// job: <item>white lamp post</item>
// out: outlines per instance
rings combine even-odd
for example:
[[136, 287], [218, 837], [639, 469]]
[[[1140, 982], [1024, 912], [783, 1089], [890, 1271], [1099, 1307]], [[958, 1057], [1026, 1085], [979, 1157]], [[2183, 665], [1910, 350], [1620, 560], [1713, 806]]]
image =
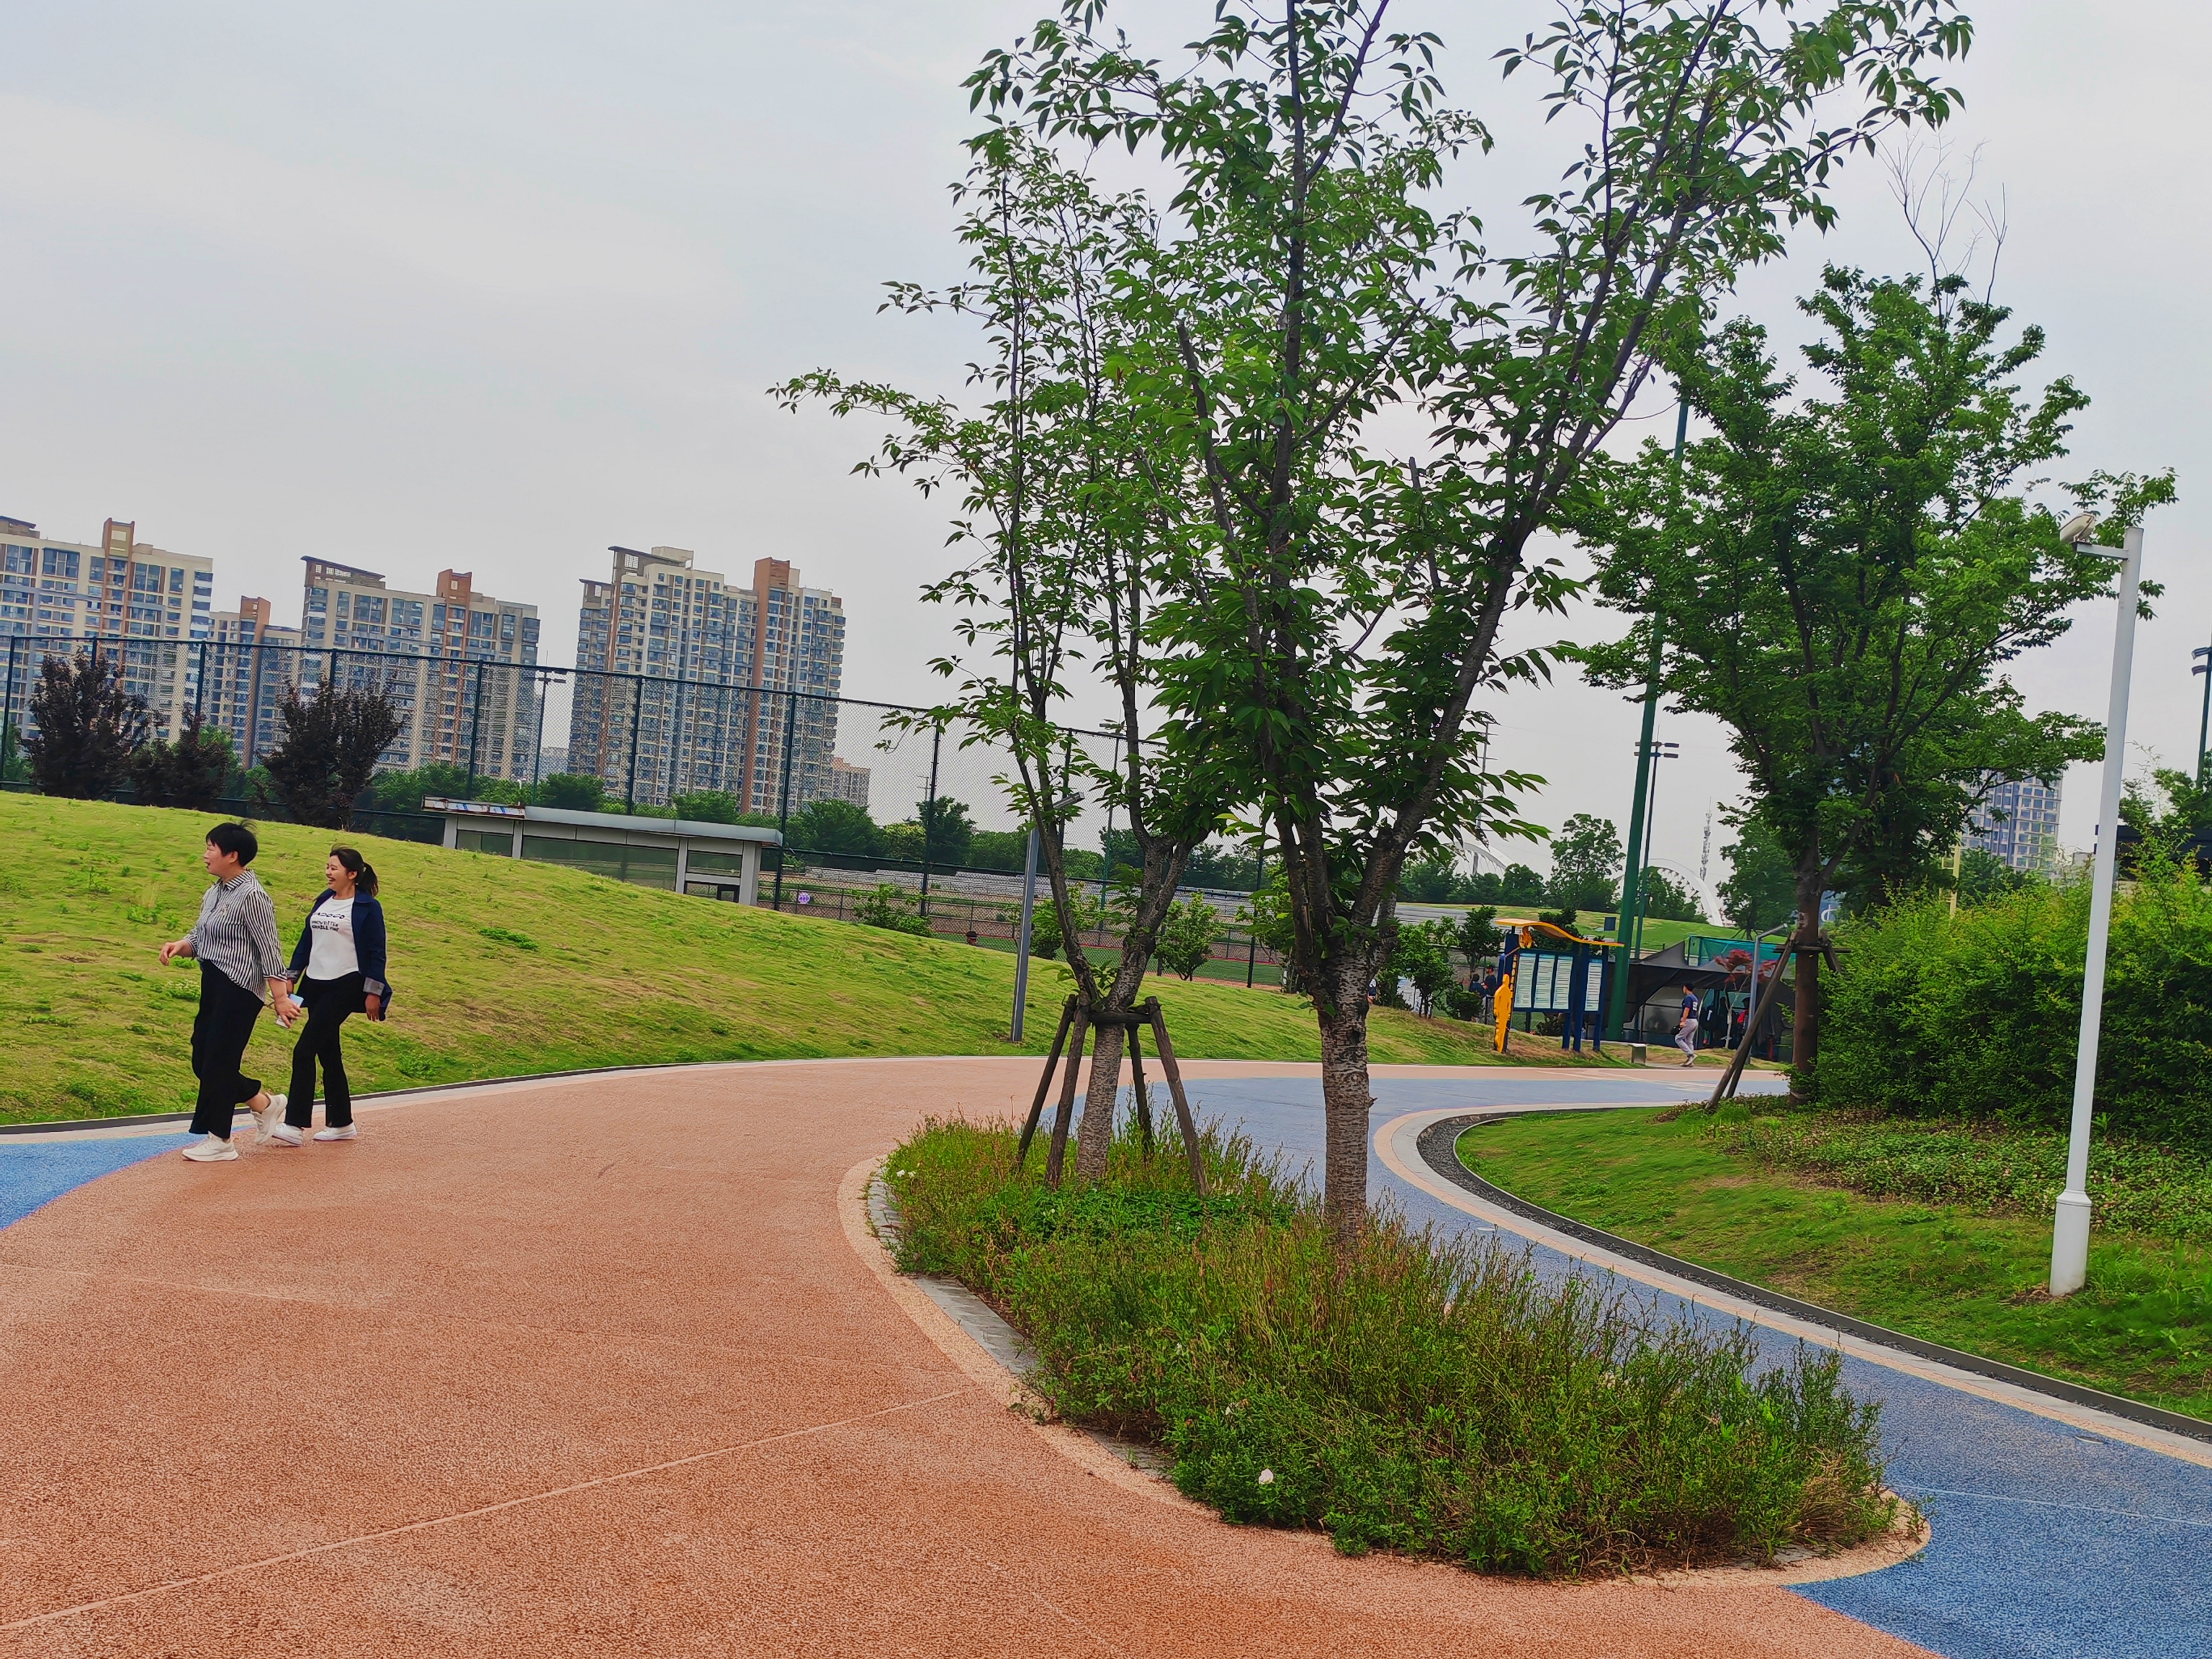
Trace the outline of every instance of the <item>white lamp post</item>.
[[[2084, 1286], [2092, 1206], [2086, 1188], [2092, 1116], [2125, 755], [2125, 730], [2142, 557], [2142, 532], [2139, 526], [2127, 530], [2120, 553], [2121, 570], [2098, 822], [2083, 995], [2065, 1183], [2057, 1202], [2049, 1289], [2053, 1297], [2065, 1297]], [[2095, 522], [2084, 514], [2062, 532], [2078, 544], [2093, 534]]]

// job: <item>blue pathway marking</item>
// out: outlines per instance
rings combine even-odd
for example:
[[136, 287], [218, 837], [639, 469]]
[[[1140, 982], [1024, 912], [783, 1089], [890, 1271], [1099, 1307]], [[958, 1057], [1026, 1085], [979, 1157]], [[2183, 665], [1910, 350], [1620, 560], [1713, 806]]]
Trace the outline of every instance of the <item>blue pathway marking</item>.
[[[2204, 1659], [2212, 1655], [2212, 1470], [2134, 1446], [2087, 1437], [2069, 1425], [1862, 1359], [1845, 1358], [1845, 1381], [1857, 1396], [1882, 1401], [1882, 1435], [1893, 1487], [1922, 1503], [1935, 1521], [1932, 1544], [1917, 1559], [1862, 1577], [1800, 1587], [1796, 1593], [1952, 1659], [2097, 1656], [2097, 1659]], [[1639, 1079], [1584, 1073], [1556, 1079], [1377, 1079], [1370, 1130], [1407, 1110], [1609, 1101], [1671, 1103], [1681, 1092]], [[1193, 1079], [1194, 1109], [1240, 1127], [1262, 1146], [1280, 1147], [1293, 1169], [1310, 1161], [1317, 1180], [1322, 1153], [1322, 1121], [1317, 1079]], [[1396, 1201], [1414, 1221], [1488, 1233], [1487, 1224], [1401, 1181], [1371, 1158], [1370, 1197]], [[1660, 1310], [1733, 1325], [1723, 1316], [1639, 1284], [1631, 1291]], [[1794, 1339], [1758, 1330], [1763, 1359], [1786, 1361]], [[1534, 1246], [1539, 1267], [1549, 1274], [1570, 1270], [1566, 1256]]]
[[186, 1137], [179, 1133], [11, 1144], [0, 1139], [0, 1228], [11, 1224], [74, 1188], [112, 1171], [180, 1147]]

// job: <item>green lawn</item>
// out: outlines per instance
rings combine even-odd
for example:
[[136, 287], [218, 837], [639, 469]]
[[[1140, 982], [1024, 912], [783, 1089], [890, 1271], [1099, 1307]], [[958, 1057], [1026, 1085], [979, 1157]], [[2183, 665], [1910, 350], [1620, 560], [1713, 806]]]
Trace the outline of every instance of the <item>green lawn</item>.
[[[389, 1023], [349, 1026], [349, 1063], [358, 1091], [616, 1064], [860, 1054], [1042, 1053], [1070, 982], [1064, 965], [1034, 963], [1023, 1048], [1006, 1043], [1014, 963], [1007, 954], [664, 893], [548, 866], [354, 836], [383, 877], [397, 998]], [[9, 1042], [0, 1074], [0, 1122], [172, 1110], [189, 1105], [188, 1032], [197, 1004], [197, 967], [158, 965], [158, 944], [188, 930], [206, 884], [198, 857], [210, 815], [0, 793], [0, 1024]], [[1319, 1042], [1309, 1006], [1276, 993], [1169, 979], [1157, 985], [1179, 1053], [1194, 1057], [1317, 1060]], [[279, 823], [264, 826], [257, 872], [275, 898], [288, 951], [320, 883], [331, 833]], [[1378, 1009], [1370, 1027], [1375, 1060], [1492, 1064], [1485, 1030]], [[291, 1038], [264, 1018], [248, 1053], [248, 1073], [281, 1079]], [[1516, 1063], [1559, 1060], [1540, 1046]]]
[[1524, 1117], [1468, 1130], [1458, 1145], [1466, 1166], [1504, 1189], [1564, 1214], [1729, 1273], [1909, 1334], [2201, 1417], [2212, 1418], [2212, 1255], [2203, 1242], [2154, 1235], [2099, 1235], [2093, 1240], [2087, 1289], [2060, 1303], [2046, 1297], [2051, 1226], [2047, 1217], [1977, 1213], [1960, 1206], [1867, 1197], [1784, 1172], [1761, 1170], [1705, 1136], [1700, 1114], [1666, 1125], [1643, 1110]]

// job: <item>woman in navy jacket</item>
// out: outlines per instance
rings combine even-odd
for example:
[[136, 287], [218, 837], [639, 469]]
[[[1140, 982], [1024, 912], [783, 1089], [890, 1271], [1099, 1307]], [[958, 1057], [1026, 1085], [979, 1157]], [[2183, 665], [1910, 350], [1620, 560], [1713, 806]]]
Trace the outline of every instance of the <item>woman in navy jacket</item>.
[[337, 847], [325, 864], [327, 887], [317, 899], [290, 960], [295, 1013], [304, 1005], [308, 1018], [295, 1045], [291, 1085], [283, 1125], [272, 1129], [267, 1138], [279, 1145], [299, 1146], [312, 1123], [317, 1064], [323, 1069], [325, 1127], [313, 1136], [319, 1142], [356, 1139], [339, 1036], [343, 1020], [356, 1012], [380, 1020], [391, 992], [386, 979], [386, 929], [375, 872], [355, 848]]

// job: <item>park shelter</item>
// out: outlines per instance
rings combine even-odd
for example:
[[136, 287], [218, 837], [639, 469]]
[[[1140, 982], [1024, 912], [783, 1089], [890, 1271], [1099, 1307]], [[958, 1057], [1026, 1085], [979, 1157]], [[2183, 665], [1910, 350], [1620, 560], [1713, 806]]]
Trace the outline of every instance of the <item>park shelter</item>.
[[755, 902], [763, 848], [781, 846], [782, 836], [776, 829], [431, 797], [425, 799], [425, 811], [445, 816], [444, 847], [556, 864], [637, 884], [750, 905]]
[[[1691, 935], [1631, 963], [1626, 1027], [1632, 1040], [1661, 1042], [1672, 1040], [1679, 1012], [1680, 992], [1686, 986], [1706, 1005], [1705, 1030], [1700, 1033], [1705, 1046], [1729, 1046], [1751, 1009], [1755, 986], [1750, 969], [1755, 951], [1762, 981], [1780, 959], [1783, 942], [1778, 936], [1763, 938], [1755, 943], [1718, 935]], [[1793, 989], [1786, 980], [1778, 998], [1781, 1012], [1794, 1007]], [[1761, 1037], [1771, 1036], [1776, 1029], [1776, 1016], [1771, 1015], [1762, 1029]]]

